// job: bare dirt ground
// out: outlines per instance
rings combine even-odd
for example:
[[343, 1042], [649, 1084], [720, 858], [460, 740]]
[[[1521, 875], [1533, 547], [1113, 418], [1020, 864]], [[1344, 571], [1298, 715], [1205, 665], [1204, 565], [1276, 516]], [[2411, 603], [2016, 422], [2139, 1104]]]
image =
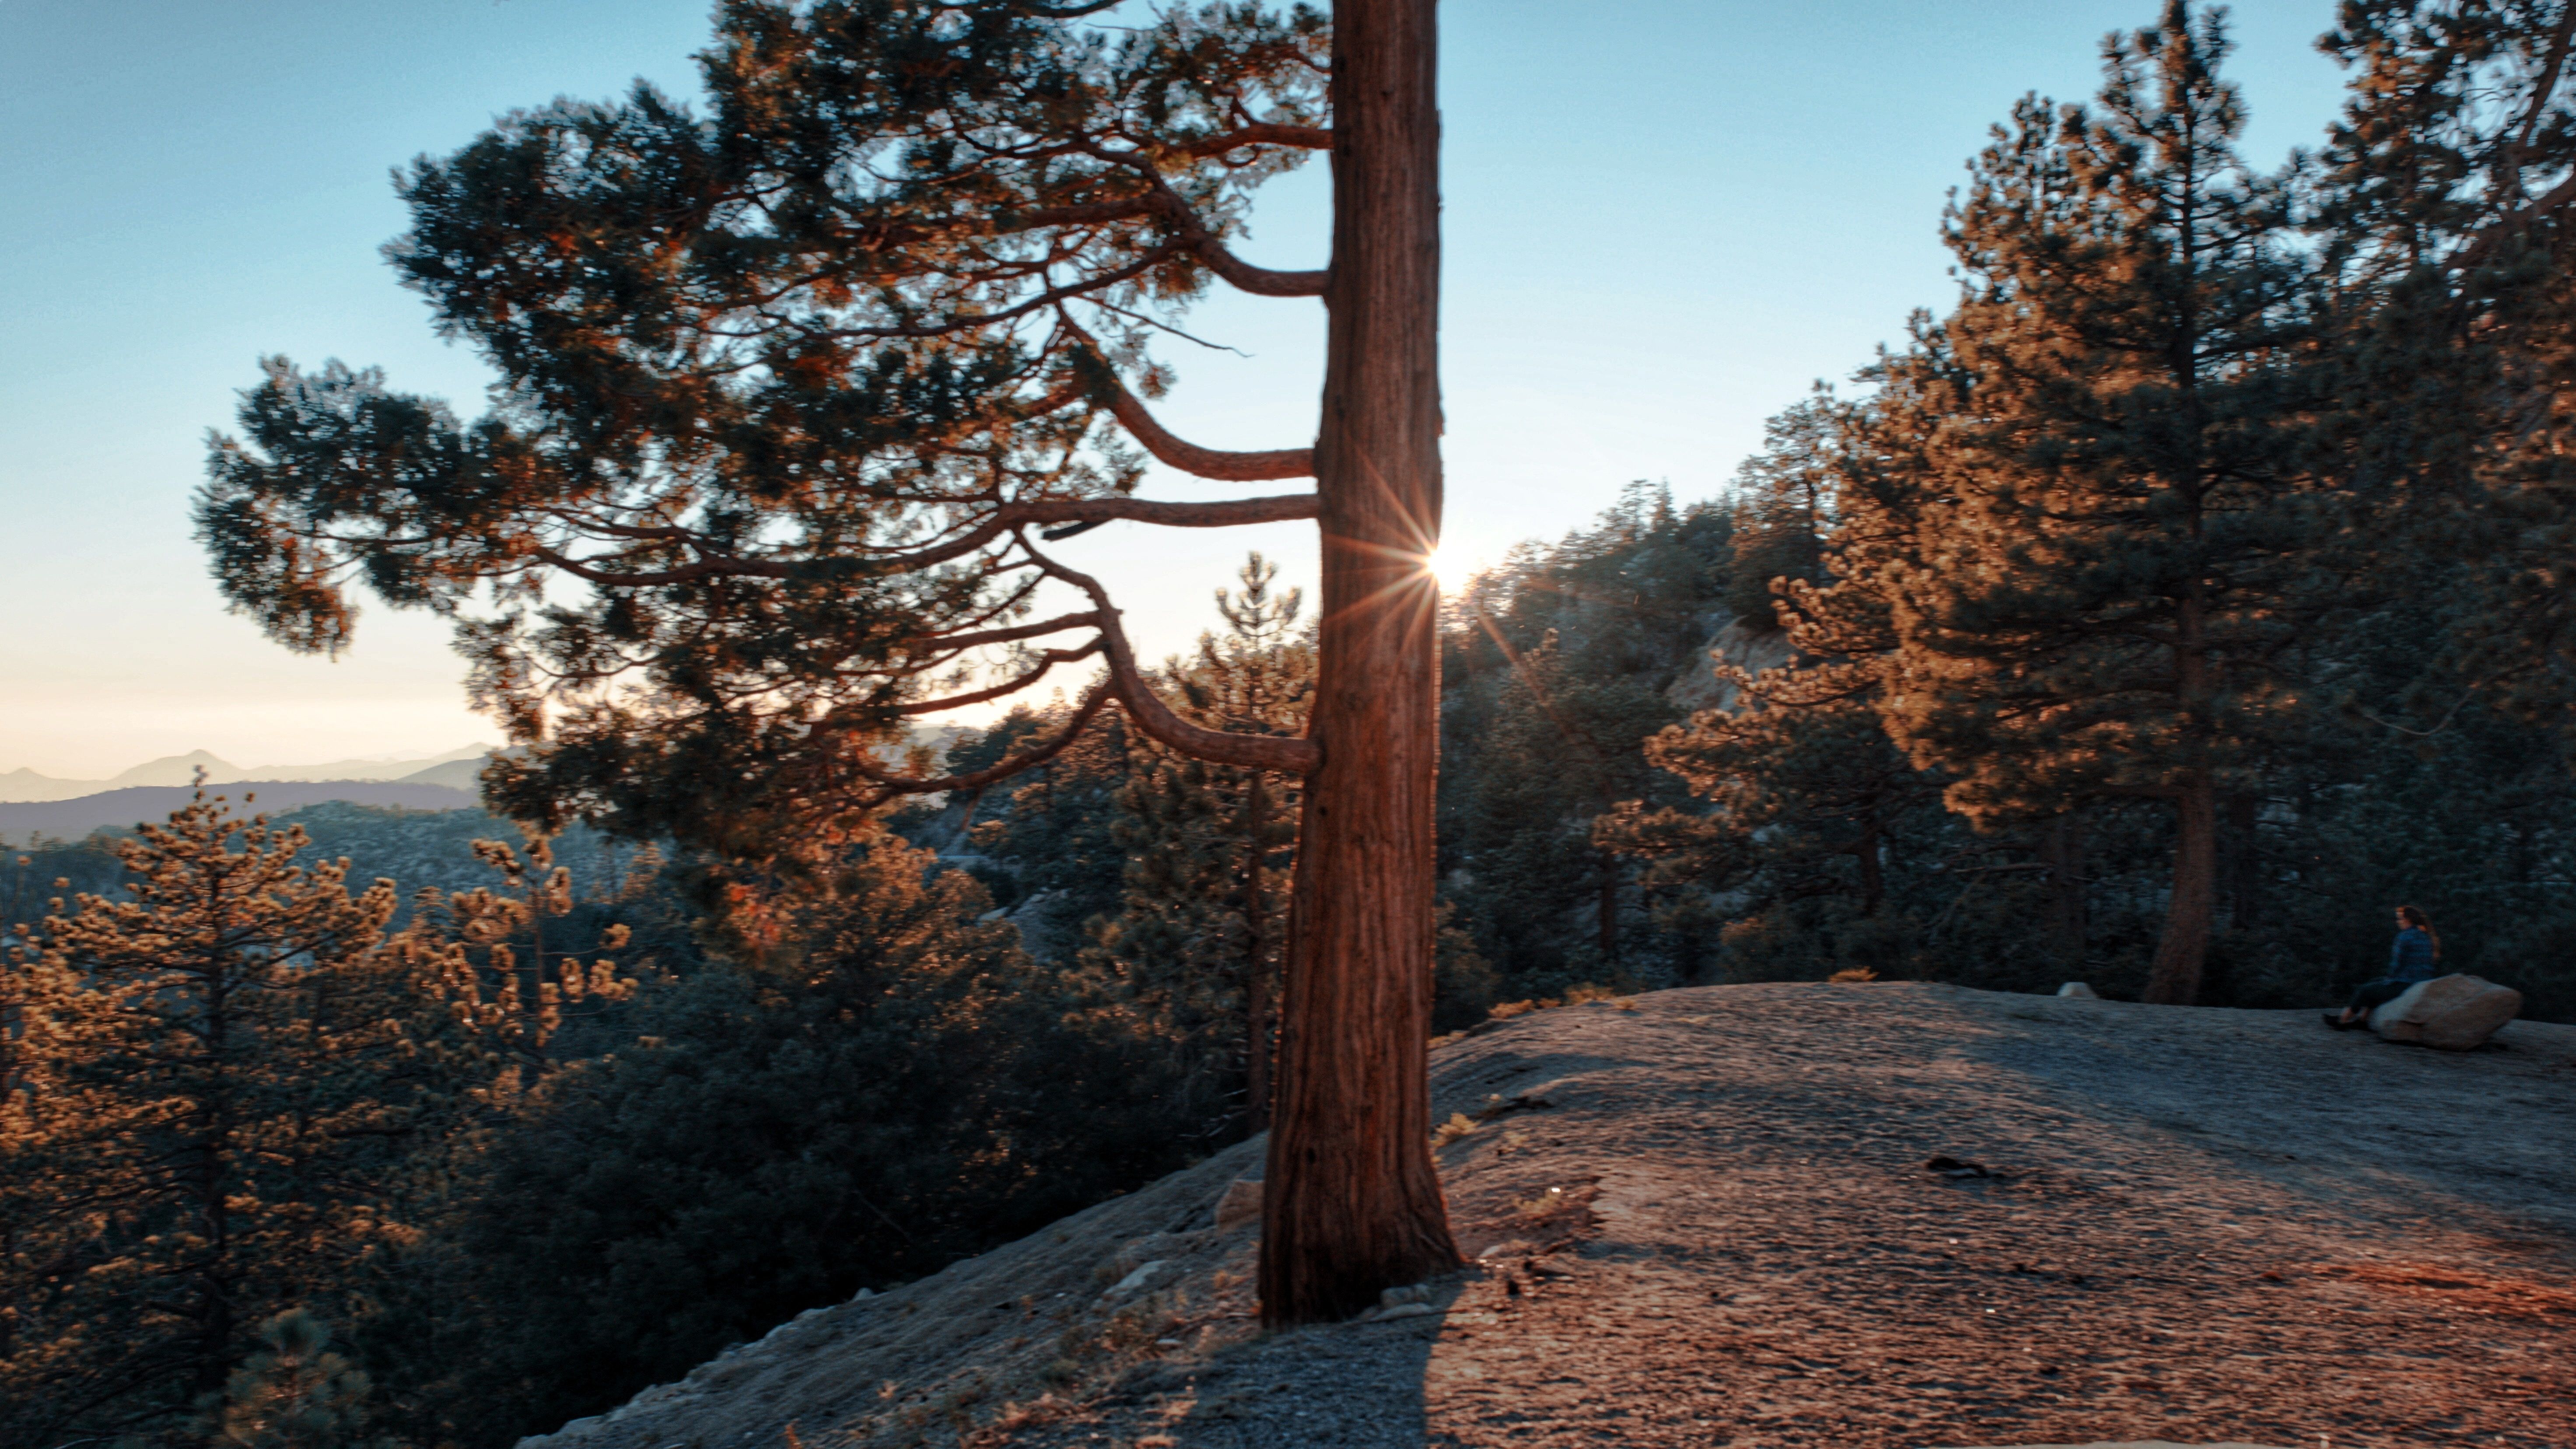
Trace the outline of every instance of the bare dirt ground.
[[[1436, 1112], [1492, 1113], [1438, 1149], [1468, 1265], [1408, 1316], [1260, 1337], [1250, 1321], [1251, 1225], [1214, 1226], [1214, 1204], [1259, 1159], [1257, 1142], [898, 1291], [815, 1312], [602, 1419], [583, 1420], [522, 1449], [855, 1449], [899, 1445], [1248, 1449], [1318, 1446], [1804, 1446], [1887, 1449], [2155, 1440], [2325, 1449], [2424, 1444], [2576, 1449], [2576, 1027], [2515, 1022], [2479, 1053], [2448, 1054], [2325, 1031], [2314, 1013], [2165, 1008], [1894, 984], [1700, 987], [1525, 1016], [1434, 1052]], [[1986, 1176], [1927, 1171], [1936, 1155], [1985, 1168]]]

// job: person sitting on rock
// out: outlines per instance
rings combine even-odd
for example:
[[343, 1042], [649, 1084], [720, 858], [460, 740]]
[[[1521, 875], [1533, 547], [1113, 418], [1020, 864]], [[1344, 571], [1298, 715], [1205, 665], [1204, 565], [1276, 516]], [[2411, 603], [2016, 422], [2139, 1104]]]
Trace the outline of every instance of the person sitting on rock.
[[2359, 985], [2344, 1011], [2326, 1014], [2326, 1022], [2340, 1031], [2364, 1026], [2375, 1009], [2399, 996], [2417, 984], [2433, 979], [2441, 953], [2439, 938], [2425, 913], [2411, 904], [2396, 907], [2397, 930], [2386, 975]]

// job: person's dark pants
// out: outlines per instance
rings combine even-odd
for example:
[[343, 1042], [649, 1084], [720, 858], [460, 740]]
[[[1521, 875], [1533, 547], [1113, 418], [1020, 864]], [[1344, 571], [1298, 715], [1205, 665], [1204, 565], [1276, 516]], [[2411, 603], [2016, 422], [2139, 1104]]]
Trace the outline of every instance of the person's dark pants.
[[2380, 979], [2364, 983], [2356, 989], [2352, 996], [2349, 1009], [2357, 1014], [2366, 1014], [2402, 995], [2418, 983], [2385, 979]]

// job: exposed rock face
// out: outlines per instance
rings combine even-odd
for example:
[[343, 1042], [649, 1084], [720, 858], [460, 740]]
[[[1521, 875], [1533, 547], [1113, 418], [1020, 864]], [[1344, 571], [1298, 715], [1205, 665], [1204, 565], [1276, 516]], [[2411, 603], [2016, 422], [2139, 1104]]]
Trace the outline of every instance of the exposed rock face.
[[1739, 706], [1739, 689], [1716, 672], [1720, 664], [1743, 670], [1753, 675], [1789, 664], [1795, 652], [1783, 630], [1753, 628], [1740, 619], [1729, 619], [1710, 640], [1692, 669], [1667, 689], [1666, 697], [1678, 706], [1690, 712], [1712, 709], [1733, 713]]
[[2371, 1029], [2386, 1040], [2415, 1042], [2445, 1050], [2469, 1050], [2481, 1045], [2498, 1029], [2517, 1015], [2523, 1000], [2520, 993], [2468, 974], [2452, 974], [2418, 984], [2375, 1010], [2370, 1019]]
[[2096, 1445], [2108, 1434], [2191, 1432], [2198, 1447], [2394, 1444], [2383, 1426], [2442, 1422], [2442, 1436], [2403, 1441], [2571, 1449], [2560, 1371], [2576, 1297], [2576, 1169], [2562, 1126], [2576, 1107], [2576, 1026], [2514, 1020], [2500, 1032], [2513, 1051], [2450, 1056], [2358, 1050], [2307, 1012], [2192, 1008], [1873, 982], [1691, 987], [1520, 1015], [1431, 1052], [1433, 1119], [1477, 1122], [1435, 1150], [1458, 1239], [1471, 1260], [1450, 1277], [1389, 1292], [1363, 1321], [1263, 1334], [1252, 1315], [1258, 1220], [1209, 1226], [1267, 1149], [1258, 1139], [917, 1282], [806, 1315], [686, 1376], [521, 1449], [1083, 1449], [1143, 1445], [1169, 1449], [1654, 1449]]

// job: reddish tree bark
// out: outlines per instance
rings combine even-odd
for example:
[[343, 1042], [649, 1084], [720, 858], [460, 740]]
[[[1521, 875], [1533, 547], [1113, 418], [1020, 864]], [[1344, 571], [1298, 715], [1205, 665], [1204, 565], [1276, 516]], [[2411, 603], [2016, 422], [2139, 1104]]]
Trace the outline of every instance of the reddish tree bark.
[[2152, 964], [2143, 1000], [2165, 1004], [2196, 1004], [2215, 904], [2217, 855], [2217, 813], [2214, 787], [2205, 775], [2185, 784], [2176, 799], [2177, 833], [2172, 893], [2166, 926]]
[[[2193, 768], [2175, 790], [2176, 844], [2173, 881], [2166, 923], [2153, 959], [2143, 1001], [2162, 1004], [2195, 1004], [2199, 993], [2216, 900], [2218, 858], [2217, 801], [2214, 782], [2206, 768]], [[2205, 749], [2210, 734], [2209, 709], [2213, 686], [2203, 584], [2195, 580], [2184, 591], [2175, 613], [2175, 674], [2183, 740], [2196, 751]], [[2204, 495], [2196, 488], [2186, 492], [2194, 541], [2204, 534]], [[2186, 328], [2177, 347], [2188, 356], [2192, 332]], [[2199, 427], [2197, 409], [2192, 413], [2195, 430]]]
[[1437, 744], [1436, 584], [1427, 563], [1439, 535], [1442, 492], [1437, 355], [1439, 259], [1435, 0], [1345, 0], [1335, 7], [1333, 79], [1335, 239], [1325, 297], [1330, 317], [1322, 412], [1315, 455], [1322, 533], [1318, 683], [1309, 732], [1321, 761], [1307, 779], [1267, 1177], [1260, 1285], [1265, 1324], [1337, 1320], [1372, 1304], [1384, 1288], [1417, 1281], [1459, 1262], [1428, 1144], [1427, 1046], [1433, 955], [1433, 797]]

